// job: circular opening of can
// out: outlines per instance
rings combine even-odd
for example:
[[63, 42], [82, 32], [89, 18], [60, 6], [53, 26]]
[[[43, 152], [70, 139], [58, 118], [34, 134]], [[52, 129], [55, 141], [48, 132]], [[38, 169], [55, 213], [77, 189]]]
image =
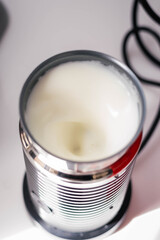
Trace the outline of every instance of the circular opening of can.
[[142, 130], [145, 114], [145, 104], [143, 92], [138, 80], [131, 70], [115, 59], [107, 55], [93, 51], [83, 50], [67, 52], [52, 57], [40, 64], [31, 74], [28, 78], [23, 87], [20, 98], [20, 120], [25, 132], [31, 139], [34, 144], [43, 149], [46, 153], [65, 161], [83, 163], [91, 163], [97, 161], [105, 161], [126, 151], [135, 141]]

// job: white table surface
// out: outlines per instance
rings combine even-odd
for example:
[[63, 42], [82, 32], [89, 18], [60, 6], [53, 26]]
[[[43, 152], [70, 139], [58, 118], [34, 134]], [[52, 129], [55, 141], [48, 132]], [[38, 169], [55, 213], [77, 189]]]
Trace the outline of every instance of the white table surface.
[[[9, 20], [8, 26], [0, 42], [0, 239], [5, 240], [20, 240], [37, 239], [42, 240], [57, 239], [38, 229], [32, 222], [25, 208], [22, 192], [22, 183], [25, 170], [18, 130], [18, 123], [19, 119], [18, 106], [19, 97], [22, 86], [24, 82], [32, 70], [40, 63], [51, 56], [64, 51], [80, 49], [88, 49], [103, 52], [122, 60], [121, 53], [121, 45], [124, 34], [131, 28], [131, 10], [133, 1], [129, 0], [47, 0], [3, 0], [2, 2], [8, 12]], [[124, 222], [119, 230], [108, 238], [108, 240], [130, 240], [135, 239], [160, 240], [160, 127], [160, 123], [157, 129], [149, 143], [142, 153], [138, 156], [132, 176], [132, 182], [133, 188], [131, 202]], [[133, 38], [131, 38], [129, 45], [129, 51], [132, 61], [139, 72], [145, 76], [158, 79], [160, 75], [160, 71], [154, 66], [142, 55]], [[144, 128], [144, 133], [152, 120], [157, 108], [160, 94], [160, 91], [154, 87], [149, 87], [143, 86], [147, 103], [147, 113]], [[139, 23], [151, 26], [158, 31], [156, 24], [147, 16], [142, 8], [140, 8], [139, 17]], [[146, 45], [151, 46], [152, 52], [156, 55], [160, 54], [158, 44], [149, 36], [145, 33], [145, 41]], [[151, 2], [154, 9], [160, 13], [160, 4], [159, 0], [152, 0]]]

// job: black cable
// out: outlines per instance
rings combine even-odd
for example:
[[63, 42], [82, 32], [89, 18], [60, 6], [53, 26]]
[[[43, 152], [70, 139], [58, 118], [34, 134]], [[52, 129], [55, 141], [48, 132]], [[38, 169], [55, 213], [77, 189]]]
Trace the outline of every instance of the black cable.
[[[142, 83], [148, 84], [152, 86], [155, 86], [160, 87], [160, 82], [142, 77], [137, 74], [133, 68], [129, 60], [129, 58], [127, 50], [127, 45], [129, 37], [134, 34], [135, 37], [140, 48], [150, 61], [156, 65], [160, 66], [160, 61], [154, 56], [153, 56], [145, 46], [142, 41], [139, 34], [141, 30], [142, 31], [148, 32], [150, 34], [158, 41], [158, 44], [160, 44], [160, 38], [158, 34], [153, 30], [147, 27], [138, 27], [137, 22], [138, 1], [138, 0], [135, 0], [134, 2], [132, 16], [133, 29], [128, 32], [124, 38], [122, 46], [122, 54], [125, 62], [132, 70], [137, 76]], [[154, 132], [160, 120], [160, 102], [155, 116], [153, 121], [147, 133], [142, 142], [139, 152], [139, 154], [146, 145], [150, 139]], [[139, 1], [142, 5], [144, 9], [149, 15], [153, 19], [157, 22], [159, 23], [159, 17], [154, 12], [149, 5], [145, 0], [139, 0]]]
[[132, 71], [134, 72], [141, 82], [149, 84], [160, 87], [160, 82], [154, 80], [154, 81], [150, 79], [147, 79], [137, 74], [133, 67], [132, 66], [129, 60], [127, 49], [127, 45], [129, 37], [137, 32], [141, 31], [145, 31], [148, 32], [154, 36], [157, 41], [160, 41], [160, 38], [158, 34], [151, 29], [144, 27], [138, 27], [140, 28], [133, 29], [128, 32], [125, 37], [123, 41], [122, 47], [122, 51], [123, 57], [125, 62]]
[[160, 24], [160, 18], [152, 9], [146, 0], [140, 0], [140, 2], [144, 9], [153, 20], [159, 24]]
[[[141, 48], [144, 53], [148, 58], [149, 59], [155, 64], [159, 66], [160, 66], [160, 60], [155, 57], [146, 47], [143, 43], [143, 42], [140, 36], [138, 31], [135, 31], [135, 35], [137, 42]], [[133, 7], [132, 18], [133, 29], [137, 30], [138, 28], [137, 20], [138, 10], [138, 0], [135, 0]], [[160, 44], [160, 39], [159, 41], [159, 46]]]

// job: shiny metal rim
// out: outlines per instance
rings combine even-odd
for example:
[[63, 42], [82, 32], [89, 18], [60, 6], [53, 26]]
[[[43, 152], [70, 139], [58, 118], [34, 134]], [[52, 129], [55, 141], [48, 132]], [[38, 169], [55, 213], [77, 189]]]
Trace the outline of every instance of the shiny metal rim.
[[[77, 169], [83, 172], [83, 169], [87, 167], [89, 169], [93, 164], [97, 163], [96, 170], [97, 170], [98, 165], [104, 165], [102, 168], [108, 164], [106, 164], [109, 159], [113, 163], [122, 156], [125, 152], [134, 142], [137, 138], [141, 131], [143, 126], [145, 115], [145, 102], [143, 93], [139, 82], [137, 78], [131, 70], [126, 66], [122, 63], [108, 55], [101, 53], [93, 51], [83, 50], [78, 50], [76, 51], [71, 51], [56, 55], [48, 59], [39, 65], [31, 74], [28, 78], [23, 87], [20, 98], [19, 104], [20, 118], [22, 127], [25, 133], [28, 137], [33, 148], [37, 150], [42, 152], [47, 158], [58, 158], [61, 163], [67, 165], [68, 170], [73, 170]], [[112, 64], [117, 67], [121, 71], [127, 75], [134, 84], [139, 94], [141, 101], [141, 105], [142, 111], [140, 123], [137, 131], [135, 135], [129, 143], [122, 150], [110, 157], [103, 159], [97, 159], [97, 161], [81, 162], [76, 162], [66, 159], [61, 158], [58, 156], [52, 154], [42, 147], [34, 138], [27, 127], [24, 116], [27, 99], [29, 95], [28, 95], [31, 90], [34, 86], [39, 78], [41, 76], [49, 69], [62, 63], [70, 61], [79, 61], [79, 60], [83, 61], [88, 60], [96, 60], [101, 62], [106, 65], [108, 64]]]

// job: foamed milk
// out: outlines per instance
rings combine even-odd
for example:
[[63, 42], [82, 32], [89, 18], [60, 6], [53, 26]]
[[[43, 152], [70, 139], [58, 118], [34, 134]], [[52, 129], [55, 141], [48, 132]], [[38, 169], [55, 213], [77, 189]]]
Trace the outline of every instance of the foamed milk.
[[62, 64], [50, 70], [43, 76], [39, 80], [33, 89], [28, 100], [25, 117], [28, 128], [35, 139], [40, 145], [53, 154], [63, 158], [78, 161], [89, 161], [96, 160], [108, 157], [116, 153], [126, 146], [132, 138], [136, 132], [139, 122], [137, 102], [137, 98], [136, 94], [128, 82], [127, 77], [121, 74], [113, 67], [104, 65], [96, 61], [79, 61], [75, 62], [70, 62]]

